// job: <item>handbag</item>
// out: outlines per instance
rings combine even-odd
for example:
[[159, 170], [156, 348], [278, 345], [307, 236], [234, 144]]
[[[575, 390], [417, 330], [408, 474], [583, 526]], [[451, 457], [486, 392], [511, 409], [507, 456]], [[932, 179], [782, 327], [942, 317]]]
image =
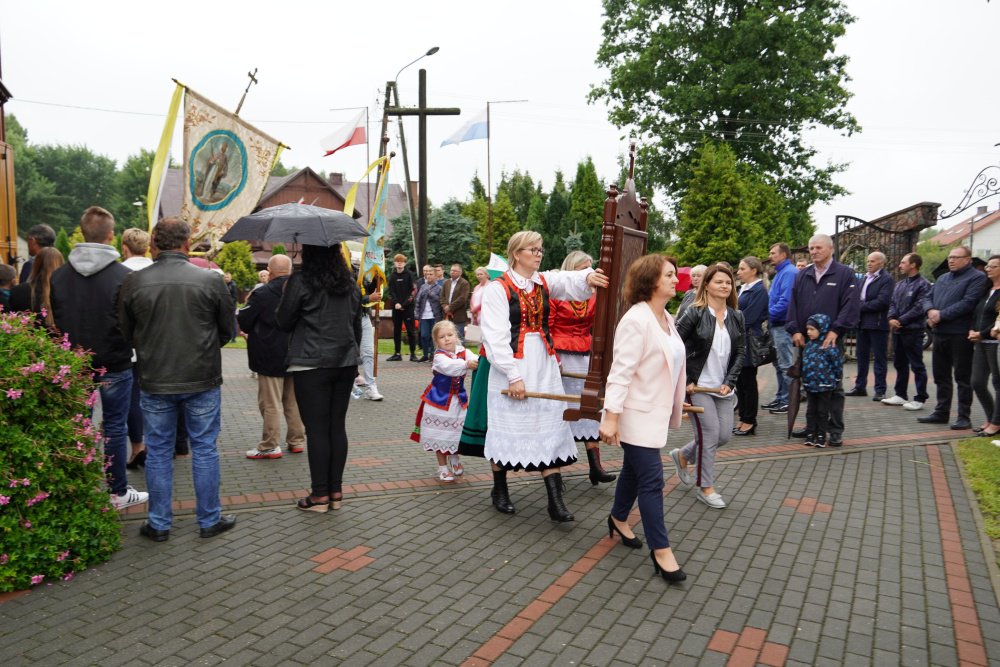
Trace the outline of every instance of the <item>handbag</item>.
[[751, 361], [756, 368], [765, 365], [773, 363], [776, 359], [776, 352], [768, 322], [762, 323], [762, 334], [758, 335], [748, 334], [750, 357]]

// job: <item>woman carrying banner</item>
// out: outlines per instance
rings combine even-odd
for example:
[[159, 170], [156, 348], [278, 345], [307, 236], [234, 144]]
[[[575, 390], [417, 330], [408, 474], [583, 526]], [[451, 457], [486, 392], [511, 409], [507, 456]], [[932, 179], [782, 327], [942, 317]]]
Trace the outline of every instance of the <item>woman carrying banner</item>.
[[[549, 324], [554, 346], [558, 353], [563, 373], [580, 375], [588, 373], [592, 340], [591, 331], [595, 314], [596, 295], [592, 295], [586, 301], [567, 301], [552, 299]], [[575, 441], [584, 443], [589, 465], [589, 478], [592, 485], [614, 481], [616, 476], [605, 471], [601, 465], [599, 441], [599, 423], [591, 419], [582, 419], [569, 423]], [[577, 250], [569, 253], [562, 263], [561, 271], [585, 270], [592, 268], [593, 258], [584, 252]], [[584, 384], [583, 379], [564, 375], [562, 379], [564, 393], [568, 395], [581, 395]]]
[[560, 467], [576, 462], [576, 447], [571, 430], [561, 416], [567, 405], [560, 401], [526, 397], [526, 392], [561, 394], [563, 390], [558, 361], [549, 331], [550, 298], [587, 300], [593, 287], [607, 287], [607, 277], [601, 272], [592, 270], [538, 273], [543, 252], [541, 235], [530, 230], [513, 234], [508, 243], [509, 270], [484, 290], [481, 317], [484, 350], [490, 362], [488, 376], [484, 378], [483, 365], [478, 372], [473, 391], [486, 389], [487, 426], [484, 441], [484, 457], [490, 460], [494, 476], [493, 505], [501, 513], [514, 513], [506, 482], [507, 470], [541, 471], [548, 495], [548, 513], [552, 520], [562, 522], [575, 520], [563, 503]]

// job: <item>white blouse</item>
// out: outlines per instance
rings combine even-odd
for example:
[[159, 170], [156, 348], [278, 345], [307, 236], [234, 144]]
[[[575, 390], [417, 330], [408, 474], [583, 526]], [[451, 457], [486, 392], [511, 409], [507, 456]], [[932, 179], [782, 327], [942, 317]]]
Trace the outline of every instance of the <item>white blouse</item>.
[[[730, 336], [724, 322], [720, 326], [716, 319], [716, 329], [714, 333], [712, 345], [701, 374], [698, 380], [698, 385], [704, 387], [721, 387], [725, 382], [732, 345]], [[715, 316], [715, 311], [707, 306], [705, 307]], [[724, 310], [724, 319], [728, 316], [728, 312]]]
[[[510, 315], [508, 296], [500, 281], [494, 280], [483, 291], [480, 325], [482, 330], [483, 343], [486, 349], [488, 358], [492, 366], [503, 372], [511, 383], [523, 379], [517, 367], [511, 346]], [[587, 284], [587, 278], [594, 269], [586, 269], [581, 271], [561, 271], [547, 272], [543, 274], [549, 290], [549, 297], [553, 299], [580, 301], [590, 299], [591, 289]], [[506, 274], [516, 286], [530, 294], [536, 286], [543, 284], [540, 275], [537, 271], [531, 278], [525, 278], [510, 270]]]

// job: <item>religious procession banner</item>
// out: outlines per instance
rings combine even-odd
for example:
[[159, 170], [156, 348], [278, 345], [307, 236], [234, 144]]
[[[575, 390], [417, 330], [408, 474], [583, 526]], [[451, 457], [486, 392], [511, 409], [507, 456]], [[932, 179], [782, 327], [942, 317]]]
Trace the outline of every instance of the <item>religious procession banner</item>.
[[251, 213], [258, 203], [268, 181], [268, 177], [278, 158], [282, 144], [188, 88], [185, 93], [184, 116], [184, 195], [181, 217], [192, 226], [192, 241], [219, 238], [240, 218]]
[[377, 185], [374, 206], [371, 211], [367, 228], [370, 234], [365, 240], [358, 280], [359, 286], [366, 280], [378, 276], [381, 285], [386, 285], [386, 277], [384, 271], [385, 260], [384, 241], [387, 220], [388, 178], [390, 163], [390, 156], [383, 156], [372, 163], [351, 189], [345, 199], [344, 212], [349, 215], [353, 214], [358, 187], [361, 181], [373, 170], [380, 169], [380, 177]]

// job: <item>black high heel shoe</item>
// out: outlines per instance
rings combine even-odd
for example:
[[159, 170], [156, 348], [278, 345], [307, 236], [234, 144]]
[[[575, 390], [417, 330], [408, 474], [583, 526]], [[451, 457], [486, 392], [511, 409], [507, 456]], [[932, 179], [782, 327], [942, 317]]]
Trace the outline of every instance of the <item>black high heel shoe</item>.
[[669, 583], [679, 583], [686, 580], [686, 575], [680, 567], [676, 570], [672, 571], [667, 571], [662, 568], [656, 559], [654, 550], [650, 552], [652, 562], [654, 565], [654, 572], [662, 577], [666, 581]]
[[750, 429], [744, 431], [738, 428], [734, 428], [732, 434], [739, 437], [755, 435], [757, 425], [755, 422]]
[[144, 467], [146, 459], [147, 453], [145, 449], [136, 454], [131, 460], [127, 462], [126, 467], [130, 470], [137, 470], [141, 467]]
[[611, 515], [609, 515], [607, 520], [609, 532], [609, 538], [612, 538], [616, 532], [621, 539], [623, 545], [634, 549], [641, 548], [643, 544], [641, 540], [637, 537], [631, 537], [631, 538], [624, 536], [620, 530], [615, 524]]

